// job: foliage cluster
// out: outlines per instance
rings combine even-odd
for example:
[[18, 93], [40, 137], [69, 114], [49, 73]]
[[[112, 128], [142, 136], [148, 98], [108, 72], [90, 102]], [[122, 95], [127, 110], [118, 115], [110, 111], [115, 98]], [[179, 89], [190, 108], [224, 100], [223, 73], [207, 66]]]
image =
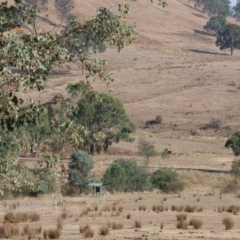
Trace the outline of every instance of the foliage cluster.
[[[65, 70], [70, 65], [80, 66], [86, 73], [85, 77], [91, 80], [98, 79], [108, 85], [114, 80], [106, 70], [107, 61], [88, 57], [96, 51], [104, 50], [103, 46], [115, 46], [119, 51], [136, 39], [135, 25], [129, 25], [125, 20], [130, 8], [127, 0], [118, 5], [118, 9], [113, 13], [104, 7], [100, 7], [95, 16], [83, 22], [79, 22], [76, 16], [69, 18], [69, 13], [73, 6], [73, 0], [55, 0], [62, 26], [49, 31], [37, 26], [37, 20], [41, 9], [47, 9], [48, 0], [13, 0], [11, 6], [8, 0], [0, 3], [0, 117], [0, 195], [4, 186], [9, 184], [14, 191], [24, 186], [30, 187], [32, 192], [45, 192], [50, 190], [49, 185], [43, 182], [54, 174], [57, 163], [56, 158], [53, 153], [58, 153], [61, 157], [66, 153], [68, 145], [76, 150], [85, 149], [87, 144], [106, 147], [121, 140], [132, 140], [129, 135], [135, 128], [127, 118], [121, 105], [117, 100], [105, 95], [87, 93], [77, 104], [64, 101], [56, 107], [42, 106], [38, 100], [31, 99], [28, 94], [28, 90], [37, 89], [42, 95], [46, 86], [46, 82], [50, 74], [58, 67]], [[31, 153], [36, 153], [43, 142], [48, 143], [45, 149], [40, 149], [50, 154], [43, 154], [43, 160], [40, 161], [36, 171], [32, 171], [24, 164], [18, 160], [22, 148], [30, 148]], [[88, 107], [94, 117], [88, 116], [90, 120], [96, 118], [96, 110], [102, 106], [104, 111], [110, 109], [114, 112], [108, 112], [109, 115], [102, 116], [102, 120], [108, 124], [97, 130], [97, 124], [92, 121], [94, 129], [89, 126], [82, 125], [84, 120], [78, 121], [78, 114], [85, 109], [89, 114]], [[109, 125], [117, 115], [119, 119], [113, 125]], [[165, 2], [158, 0], [160, 5], [165, 6]], [[60, 108], [54, 112], [60, 105], [66, 108]], [[106, 106], [98, 104], [102, 101]], [[112, 118], [106, 121], [111, 114]], [[62, 24], [63, 18], [66, 24]], [[125, 126], [122, 121], [127, 122]], [[92, 105], [89, 103], [94, 100]]]
[[149, 188], [149, 176], [145, 168], [137, 166], [136, 162], [133, 160], [122, 159], [118, 159], [117, 161], [113, 163], [110, 167], [108, 167], [104, 175], [103, 180], [104, 185], [106, 185], [106, 189], [110, 191], [116, 190], [117, 191], [125, 191], [129, 192], [136, 191], [143, 191]]
[[212, 34], [216, 35], [218, 31], [219, 31], [227, 24], [226, 19], [226, 17], [221, 15], [216, 15], [218, 16], [212, 16], [210, 19], [203, 28], [209, 33]]
[[180, 180], [177, 172], [170, 169], [166, 169], [158, 170], [151, 174], [148, 173], [145, 168], [137, 166], [136, 163], [132, 160], [123, 159], [119, 159], [110, 166], [106, 171], [104, 175], [103, 180], [107, 190], [112, 191], [116, 190], [117, 191], [143, 191], [147, 189], [153, 188], [157, 188], [165, 192], [178, 192], [183, 190], [184, 186], [181, 180]]
[[177, 172], [171, 169], [162, 169], [154, 172], [151, 178], [151, 182], [153, 186], [154, 187], [159, 189], [165, 192], [178, 192], [183, 190], [184, 186], [183, 182], [179, 179], [179, 176]]
[[203, 13], [207, 13], [211, 16], [212, 15], [221, 15], [226, 16], [230, 15], [230, 1], [228, 0], [210, 0], [212, 1], [206, 0], [192, 0], [190, 1], [194, 2], [194, 6], [197, 8], [201, 8]]

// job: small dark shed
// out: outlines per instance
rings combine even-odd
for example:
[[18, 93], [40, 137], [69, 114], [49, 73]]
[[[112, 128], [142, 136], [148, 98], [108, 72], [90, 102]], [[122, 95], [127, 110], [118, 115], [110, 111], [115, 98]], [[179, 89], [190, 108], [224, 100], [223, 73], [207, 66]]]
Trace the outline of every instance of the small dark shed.
[[95, 196], [100, 195], [98, 196], [103, 195], [104, 195], [104, 188], [102, 183], [90, 183], [89, 186], [92, 187], [93, 187], [93, 196]]

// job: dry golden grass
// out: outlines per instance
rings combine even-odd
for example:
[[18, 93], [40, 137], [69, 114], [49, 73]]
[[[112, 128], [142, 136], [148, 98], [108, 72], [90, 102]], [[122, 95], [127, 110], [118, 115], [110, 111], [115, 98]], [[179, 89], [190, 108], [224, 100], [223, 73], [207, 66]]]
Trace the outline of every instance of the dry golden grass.
[[182, 212], [184, 210], [184, 206], [180, 206], [172, 205], [172, 211]]
[[63, 228], [62, 222], [61, 221], [57, 223], [57, 229], [59, 229], [61, 231]]
[[[47, 230], [47, 234], [48, 239], [59, 239], [61, 234], [61, 230], [57, 228], [55, 229], [51, 229]], [[46, 233], [43, 233], [44, 237], [46, 234]]]
[[233, 219], [229, 217], [224, 217], [226, 218], [223, 218], [222, 222], [224, 225], [226, 229], [226, 230], [230, 230], [233, 229], [234, 225], [234, 223]]
[[18, 223], [25, 222], [29, 220], [33, 222], [41, 220], [40, 219], [40, 214], [39, 214], [35, 212], [27, 213], [29, 212], [18, 212], [14, 214], [13, 212], [9, 212], [5, 214], [4, 219], [5, 222], [14, 223]]
[[240, 211], [240, 207], [236, 205], [232, 205], [228, 207], [227, 206], [226, 212], [230, 212], [231, 213], [236, 214]]
[[189, 221], [189, 225], [194, 227], [194, 229], [201, 229], [203, 224], [202, 220], [200, 219], [193, 218]]
[[123, 206], [119, 206], [118, 210], [119, 212], [123, 212]]
[[83, 233], [84, 238], [93, 238], [94, 237], [94, 233], [92, 229], [91, 229], [89, 225], [87, 225], [82, 227], [80, 226], [79, 230], [82, 235]]
[[142, 226], [142, 225], [141, 221], [135, 220], [134, 225], [135, 228], [141, 228]]
[[27, 235], [27, 238], [30, 239], [35, 239], [37, 235], [41, 234], [42, 230], [42, 227], [30, 227], [29, 225], [25, 225], [23, 228], [23, 235]]
[[126, 217], [128, 219], [132, 218], [131, 217], [131, 214], [129, 212]]
[[15, 223], [25, 222], [29, 220], [28, 219], [32, 220], [30, 218], [30, 214], [26, 213], [28, 212], [23, 212], [21, 213], [16, 213], [15, 216]]
[[123, 223], [114, 223], [116, 222], [112, 223], [112, 229], [115, 230], [120, 230], [124, 228], [124, 227]]
[[176, 215], [177, 221], [186, 221], [187, 219], [187, 214], [178, 214]]
[[103, 226], [101, 227], [100, 227], [99, 231], [99, 235], [102, 236], [107, 236], [109, 233], [109, 228], [107, 226]]
[[19, 227], [11, 225], [10, 223], [5, 223], [7, 224], [2, 224], [0, 227], [0, 238], [11, 238], [16, 236], [19, 235], [20, 232]]
[[186, 221], [182, 220], [180, 221], [178, 221], [176, 227], [179, 229], [185, 229], [186, 230], [188, 225]]
[[160, 229], [163, 229], [164, 228], [164, 224], [165, 223], [161, 222], [160, 227]]
[[185, 212], [192, 213], [197, 211], [197, 207], [195, 206], [193, 206], [187, 205], [184, 210]]
[[60, 215], [60, 219], [66, 220], [64, 219], [66, 219], [68, 215], [67, 215], [66, 211], [63, 211]]
[[35, 212], [31, 212], [28, 216], [29, 220], [31, 220], [33, 222], [39, 221], [40, 219], [40, 214]]

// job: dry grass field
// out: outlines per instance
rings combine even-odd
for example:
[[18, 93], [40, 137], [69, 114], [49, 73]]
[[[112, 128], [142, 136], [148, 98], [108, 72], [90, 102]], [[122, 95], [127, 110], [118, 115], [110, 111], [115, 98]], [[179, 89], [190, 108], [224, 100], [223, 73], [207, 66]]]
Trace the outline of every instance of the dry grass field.
[[[118, 158], [134, 158], [141, 166], [143, 160], [137, 153], [138, 138], [143, 137], [155, 144], [157, 151], [161, 153], [166, 148], [172, 151], [172, 155], [164, 159], [160, 155], [150, 159], [149, 167], [159, 167], [219, 169], [229, 170], [234, 157], [230, 149], [225, 149], [224, 145], [227, 138], [239, 128], [240, 109], [239, 93], [240, 53], [236, 50], [231, 57], [228, 51], [220, 51], [215, 45], [215, 38], [205, 34], [202, 30], [209, 17], [198, 10], [194, 9], [188, 0], [169, 0], [167, 9], [142, 0], [133, 4], [128, 22], [137, 22], [138, 41], [132, 45], [127, 47], [120, 53], [111, 47], [97, 57], [109, 60], [108, 68], [115, 80], [111, 86], [114, 90], [112, 94], [123, 102], [130, 119], [137, 125], [138, 129], [134, 136], [136, 140], [132, 143], [121, 143], [111, 146], [109, 155], [94, 156], [95, 163], [94, 174], [100, 180], [107, 166]], [[60, 239], [83, 239], [89, 237], [96, 239], [213, 239], [239, 239], [240, 222], [239, 217], [240, 203], [236, 193], [221, 194], [222, 186], [232, 179], [229, 174], [204, 173], [195, 171], [183, 171], [178, 172], [187, 186], [182, 194], [162, 194], [157, 191], [140, 193], [126, 193], [106, 194], [106, 199], [89, 196], [69, 197], [55, 196], [36, 199], [27, 198], [1, 201], [0, 225], [0, 238], [4, 235], [4, 227], [14, 239], [41, 239], [45, 236], [60, 234]], [[43, 102], [51, 99], [57, 93], [66, 94], [65, 89], [66, 85], [83, 79], [82, 74], [73, 68], [71, 72], [54, 76], [48, 80], [46, 93], [44, 97], [33, 91], [28, 95]], [[97, 7], [103, 4], [115, 10], [118, 0], [82, 1], [76, 0], [76, 6], [73, 12], [84, 20], [95, 13]], [[28, 220], [13, 225], [19, 230], [10, 229], [4, 216], [8, 212], [36, 212], [41, 216], [39, 221]], [[46, 29], [52, 28], [50, 23], [58, 20], [51, 0], [47, 11], [40, 19]], [[154, 120], [157, 115], [161, 115], [164, 122], [160, 125], [146, 127], [145, 121]], [[111, 90], [103, 84], [97, 81], [92, 84], [94, 89], [103, 92]], [[221, 126], [217, 130], [206, 127], [212, 119], [219, 120]], [[27, 237], [27, 232], [35, 232], [35, 238]], [[234, 18], [227, 21], [235, 22]], [[177, 218], [186, 220], [177, 221]], [[13, 237], [15, 231], [18, 235]], [[56, 207], [55, 202], [60, 203]]]

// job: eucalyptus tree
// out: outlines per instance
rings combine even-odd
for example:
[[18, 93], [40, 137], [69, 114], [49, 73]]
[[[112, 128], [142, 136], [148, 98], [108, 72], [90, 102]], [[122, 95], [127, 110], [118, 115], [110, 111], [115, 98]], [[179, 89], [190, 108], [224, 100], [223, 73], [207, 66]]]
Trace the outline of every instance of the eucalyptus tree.
[[[127, 24], [125, 19], [129, 12], [129, 1], [136, 2], [133, 0], [122, 0], [118, 6], [118, 10], [114, 15], [110, 15], [108, 9], [104, 7], [100, 7], [96, 15], [83, 22], [73, 21], [61, 32], [51, 31], [47, 31], [37, 25], [36, 21], [40, 11], [34, 7], [28, 6], [21, 0], [15, 0], [11, 6], [8, 1], [0, 2], [0, 126], [2, 130], [6, 132], [13, 131], [23, 126], [36, 123], [44, 109], [39, 102], [31, 98], [27, 93], [33, 89], [38, 90], [40, 94], [44, 91], [49, 74], [57, 67], [65, 68], [71, 62], [86, 70], [86, 77], [93, 79], [101, 79], [105, 84], [109, 85], [113, 80], [105, 67], [107, 63], [105, 60], [91, 59], [87, 57], [83, 60], [74, 52], [69, 52], [69, 46], [78, 47], [79, 43], [76, 43], [72, 37], [73, 33], [82, 35], [89, 34], [90, 38], [88, 45], [92, 46], [98, 43], [105, 43], [116, 47], [118, 51], [122, 50], [126, 44], [130, 44], [136, 40], [135, 25], [131, 25]], [[8, 176], [1, 174], [0, 184], [8, 182], [14, 187], [19, 187], [22, 171], [17, 174], [12, 174], [13, 167], [18, 157], [10, 152], [3, 160]], [[70, 122], [65, 122], [62, 127], [67, 131], [74, 127]], [[86, 132], [80, 129], [79, 134], [72, 137], [83, 139]], [[51, 159], [56, 159], [53, 157], [45, 157], [46, 167]], [[158, 0], [159, 4], [166, 5], [162, 0]]]

